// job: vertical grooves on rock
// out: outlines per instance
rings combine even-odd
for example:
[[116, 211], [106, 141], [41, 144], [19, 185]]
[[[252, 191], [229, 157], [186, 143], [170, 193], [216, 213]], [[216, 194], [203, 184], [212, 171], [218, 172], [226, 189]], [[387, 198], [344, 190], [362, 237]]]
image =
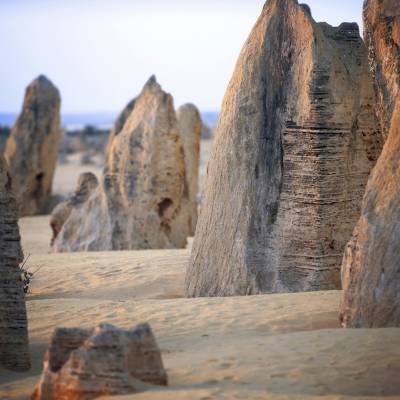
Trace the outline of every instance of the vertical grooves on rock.
[[340, 288], [340, 265], [344, 246], [349, 238], [360, 211], [360, 203], [368, 175], [380, 151], [379, 129], [371, 109], [374, 103], [372, 82], [368, 76], [366, 52], [356, 24], [345, 23], [336, 28], [314, 22], [308, 10], [292, 0], [270, 0], [266, 5], [243, 49], [225, 97], [216, 136], [215, 146], [209, 166], [209, 173], [203, 211], [200, 217], [186, 278], [186, 293], [191, 296], [211, 296], [332, 289]]
[[[400, 226], [399, 222], [400, 208], [400, 91], [400, 4], [398, 0], [366, 0], [364, 4], [364, 12], [365, 40], [368, 46], [370, 67], [373, 74], [378, 102], [376, 109], [382, 129], [382, 135], [386, 140], [383, 150], [369, 179], [361, 210], [361, 216], [354, 230], [353, 235], [345, 250], [342, 266], [342, 274], [343, 292], [340, 310], [340, 318], [344, 327], [384, 327], [400, 325], [400, 255], [399, 251]], [[370, 141], [367, 130], [363, 128], [365, 140]], [[359, 125], [365, 128], [365, 122]]]

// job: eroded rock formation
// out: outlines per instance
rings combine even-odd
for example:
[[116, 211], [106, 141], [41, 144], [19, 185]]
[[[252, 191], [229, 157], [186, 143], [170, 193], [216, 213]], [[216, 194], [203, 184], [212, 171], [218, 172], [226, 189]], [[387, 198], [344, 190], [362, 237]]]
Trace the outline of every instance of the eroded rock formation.
[[134, 393], [141, 390], [139, 381], [159, 385], [167, 385], [167, 377], [156, 341], [148, 324], [142, 324], [131, 330], [122, 330], [108, 324], [100, 324], [97, 328], [90, 330], [74, 328], [59, 328], [54, 331], [48, 350], [45, 356], [43, 372], [32, 396], [32, 400], [87, 400], [96, 398], [100, 396]]
[[186, 246], [186, 239], [189, 234], [186, 207], [188, 199], [188, 190], [186, 184], [183, 149], [178, 131], [172, 96], [163, 91], [153, 76], [145, 85], [122, 129], [112, 141], [100, 186], [82, 207], [73, 210], [54, 243], [54, 249], [58, 251], [119, 250], [158, 248], [182, 248]]
[[395, 105], [400, 92], [400, 0], [366, 0], [364, 3], [363, 18], [364, 22], [364, 38], [369, 50], [370, 67], [374, 77], [378, 101], [377, 108], [382, 127], [382, 132], [385, 140], [390, 130], [390, 126]]
[[126, 121], [131, 113], [135, 105], [136, 99], [137, 98], [133, 98], [125, 107], [122, 111], [118, 116], [110, 133], [107, 146], [106, 149], [106, 156], [110, 154], [111, 152], [111, 148], [112, 142], [115, 136], [117, 136], [122, 130], [124, 126]]
[[51, 213], [50, 224], [53, 234], [51, 241], [52, 246], [62, 227], [74, 208], [79, 208], [87, 201], [92, 191], [96, 189], [98, 185], [98, 181], [95, 175], [89, 171], [79, 176], [77, 186], [72, 196], [65, 201], [58, 204]]
[[314, 21], [307, 7], [301, 6], [294, 0], [270, 0], [266, 4], [241, 53], [224, 99], [212, 155], [208, 168], [207, 185], [185, 283], [187, 296], [243, 295], [270, 292], [288, 292], [336, 289], [340, 287], [340, 266], [344, 247], [360, 214], [361, 201], [369, 173], [381, 149], [379, 126], [374, 115], [373, 83], [369, 75], [366, 49], [360, 37], [357, 24], [343, 23], [338, 28]]
[[61, 134], [60, 123], [60, 96], [56, 87], [45, 77], [41, 75], [27, 87], [22, 111], [13, 127], [4, 152], [13, 180], [13, 189], [16, 195], [20, 216], [32, 215], [42, 212], [45, 208], [51, 194], [53, 177], [57, 162], [58, 146]]
[[0, 153], [0, 364], [5, 367], [12, 370], [23, 371], [30, 368], [28, 348], [27, 317], [25, 303], [25, 299], [19, 266], [23, 258], [20, 240], [17, 217], [17, 208], [15, 199], [11, 189], [11, 178], [7, 170], [6, 162]]
[[346, 248], [342, 266], [343, 295], [341, 305], [341, 319], [344, 327], [371, 327], [400, 326], [400, 148], [400, 94], [399, 90], [400, 66], [400, 2], [396, 0], [367, 0], [364, 6], [364, 21], [366, 29], [366, 39], [369, 45], [371, 68], [375, 72], [376, 88], [380, 102], [378, 110], [387, 141], [368, 182], [366, 193], [363, 200], [361, 217]]
[[392, 127], [382, 153], [369, 181], [363, 203], [361, 217], [346, 248], [342, 268], [343, 295], [341, 305], [341, 319], [343, 327], [371, 327], [400, 326], [400, 174], [400, 100], [395, 110], [392, 120]]
[[186, 176], [189, 196], [188, 210], [188, 214], [190, 230], [190, 235], [194, 235], [197, 221], [197, 211], [198, 205], [197, 198], [199, 187], [199, 173], [200, 151], [200, 142], [202, 130], [202, 122], [200, 114], [197, 108], [192, 104], [186, 104], [177, 109], [178, 130], [180, 134], [183, 146], [184, 152]]

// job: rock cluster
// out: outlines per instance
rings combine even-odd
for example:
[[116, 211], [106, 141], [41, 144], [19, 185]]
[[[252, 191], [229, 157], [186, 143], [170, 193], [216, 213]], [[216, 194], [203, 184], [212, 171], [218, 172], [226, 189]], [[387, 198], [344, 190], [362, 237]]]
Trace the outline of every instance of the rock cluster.
[[400, 2], [396, 0], [366, 0], [364, 8], [364, 20], [366, 40], [369, 44], [370, 60], [372, 68], [375, 73], [375, 81], [380, 106], [378, 110], [384, 130], [384, 137], [387, 137], [382, 153], [369, 179], [362, 206], [361, 216], [345, 251], [342, 268], [343, 295], [341, 305], [341, 319], [344, 327], [371, 327], [400, 326], [400, 147], [400, 95], [399, 91], [400, 71]]
[[9, 166], [13, 181], [13, 189], [16, 195], [20, 216], [33, 215], [44, 211], [52, 190], [53, 177], [57, 162], [58, 146], [61, 134], [60, 121], [60, 96], [56, 87], [45, 77], [41, 75], [27, 87], [22, 110], [15, 124], [7, 141], [4, 154]]
[[20, 371], [26, 370], [30, 368], [30, 364], [28, 348], [27, 317], [25, 303], [25, 298], [19, 265], [23, 258], [17, 219], [17, 208], [15, 199], [11, 189], [11, 178], [7, 170], [6, 163], [2, 155], [0, 154], [0, 265], [0, 364], [8, 369]]
[[184, 156], [172, 96], [162, 90], [155, 77], [151, 77], [136, 100], [133, 109], [119, 133], [115, 134], [109, 146], [109, 152], [100, 185], [93, 193], [82, 207], [73, 209], [52, 247], [57, 251], [129, 250], [134, 249], [167, 248], [185, 248], [190, 226], [187, 216], [188, 190], [185, 174]]
[[79, 176], [77, 186], [72, 196], [68, 199], [58, 204], [51, 213], [50, 224], [53, 234], [51, 241], [52, 246], [60, 231], [74, 208], [79, 208], [87, 201], [92, 191], [96, 189], [98, 185], [98, 181], [95, 175], [89, 171]]
[[212, 155], [209, 163], [205, 197], [198, 224], [185, 284], [187, 296], [218, 296], [334, 289], [340, 288], [340, 268], [343, 251], [360, 214], [361, 201], [369, 173], [381, 150], [381, 136], [378, 122], [374, 114], [374, 93], [369, 71], [366, 48], [360, 38], [357, 24], [345, 23], [336, 27], [314, 21], [308, 8], [297, 4], [297, 0], [270, 0], [265, 4], [262, 13], [242, 50], [223, 102]]
[[187, 182], [189, 202], [188, 207], [188, 214], [190, 230], [190, 236], [194, 235], [197, 222], [197, 215], [198, 203], [197, 199], [199, 188], [199, 174], [200, 152], [200, 143], [203, 125], [199, 111], [193, 104], [186, 104], [177, 109], [178, 130], [182, 141], [184, 153], [186, 177]]
[[101, 396], [134, 393], [141, 390], [141, 382], [158, 385], [167, 385], [167, 377], [156, 341], [148, 324], [142, 324], [131, 330], [122, 330], [108, 324], [101, 324], [94, 329], [89, 330], [74, 328], [59, 328], [54, 331], [44, 362], [44, 368], [40, 379], [31, 398], [33, 400], [89, 400]]

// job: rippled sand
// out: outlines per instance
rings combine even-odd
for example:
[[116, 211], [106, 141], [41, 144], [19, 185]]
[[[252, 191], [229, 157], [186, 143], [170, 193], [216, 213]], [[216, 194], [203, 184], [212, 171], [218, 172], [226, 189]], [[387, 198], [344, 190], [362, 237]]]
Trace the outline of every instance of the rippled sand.
[[[48, 216], [21, 219], [20, 223], [24, 255], [31, 254], [26, 266], [32, 271], [36, 271], [27, 300], [31, 354], [33, 365], [31, 372], [20, 374], [0, 370], [0, 399], [18, 398], [27, 399], [40, 375], [42, 360], [51, 333], [56, 326], [72, 326], [89, 327], [103, 321], [123, 327], [129, 327], [144, 321], [150, 322], [161, 349], [170, 384], [168, 388], [151, 387], [147, 392], [114, 398], [141, 400], [280, 399], [400, 399], [400, 329], [343, 330], [338, 327], [338, 307], [340, 296], [339, 291], [290, 294], [280, 294], [244, 297], [183, 299], [184, 273], [190, 250], [171, 250], [54, 254], [49, 253], [50, 230]], [[77, 177], [83, 169], [69, 165], [58, 179], [67, 178], [61, 185], [67, 192], [72, 190]], [[202, 166], [204, 180], [205, 165], [203, 161]]]

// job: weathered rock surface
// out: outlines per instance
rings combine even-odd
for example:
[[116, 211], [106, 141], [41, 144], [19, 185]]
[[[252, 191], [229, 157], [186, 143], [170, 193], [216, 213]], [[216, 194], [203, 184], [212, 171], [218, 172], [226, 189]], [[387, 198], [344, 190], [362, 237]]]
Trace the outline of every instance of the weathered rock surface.
[[390, 125], [395, 105], [400, 92], [400, 0], [365, 0], [363, 14], [364, 24], [364, 38], [369, 50], [370, 67], [373, 72], [378, 101], [377, 110], [381, 123], [383, 136], [386, 139], [390, 129]]
[[197, 108], [192, 104], [185, 104], [177, 110], [178, 129], [183, 144], [185, 163], [185, 169], [189, 196], [188, 211], [188, 215], [190, 230], [190, 236], [194, 235], [197, 222], [197, 212], [198, 206], [197, 197], [199, 189], [199, 174], [200, 152], [200, 144], [202, 129], [202, 122], [200, 114]]
[[65, 201], [58, 204], [51, 213], [50, 224], [53, 234], [51, 241], [52, 246], [62, 227], [74, 208], [80, 208], [88, 199], [93, 190], [95, 190], [98, 186], [98, 181], [95, 175], [89, 171], [79, 176], [77, 186], [72, 196]]
[[363, 203], [361, 217], [346, 248], [342, 266], [342, 273], [343, 295], [341, 305], [341, 319], [343, 327], [371, 327], [400, 326], [400, 174], [400, 100], [393, 114], [391, 129], [383, 150], [369, 181]]
[[23, 258], [20, 242], [20, 238], [17, 217], [17, 208], [15, 199], [11, 189], [11, 178], [7, 170], [6, 162], [0, 153], [0, 364], [8, 369], [20, 371], [26, 370], [30, 368], [30, 363], [28, 349], [27, 316], [26, 315], [25, 298], [19, 265]]
[[342, 268], [343, 295], [341, 305], [341, 318], [343, 327], [371, 327], [400, 326], [400, 155], [400, 94], [399, 90], [400, 68], [399, 48], [400, 40], [400, 4], [399, 0], [383, 1], [365, 1], [364, 10], [364, 18], [366, 29], [366, 38], [369, 42], [370, 60], [375, 76], [377, 93], [380, 100], [379, 112], [381, 117], [384, 135], [387, 139], [386, 143], [368, 182], [366, 193], [363, 200], [361, 216], [345, 251]]
[[186, 292], [189, 296], [243, 295], [270, 292], [291, 292], [340, 288], [340, 268], [343, 251], [360, 213], [361, 201], [369, 173], [381, 149], [379, 125], [374, 115], [374, 101], [373, 84], [368, 72], [367, 52], [356, 24], [344, 23], [335, 28], [325, 23], [315, 24], [307, 7], [302, 7], [294, 0], [270, 0], [265, 4], [262, 13], [242, 50], [223, 102], [212, 155], [209, 164], [206, 190], [185, 282]]
[[125, 124], [125, 123], [129, 116], [132, 112], [134, 108], [136, 100], [136, 98], [133, 98], [125, 107], [122, 111], [118, 116], [110, 133], [107, 146], [106, 149], [106, 156], [111, 154], [111, 147], [113, 139], [121, 132]]
[[13, 180], [13, 189], [16, 195], [20, 216], [33, 215], [42, 212], [51, 194], [53, 177], [57, 162], [58, 146], [61, 134], [60, 123], [60, 96], [56, 87], [45, 77], [41, 75], [27, 87], [22, 111], [13, 127], [4, 152]]
[[147, 383], [159, 385], [167, 385], [167, 376], [162, 361], [160, 352], [150, 327], [148, 324], [142, 324], [131, 330], [122, 330], [108, 324], [100, 324], [97, 328], [90, 330], [74, 328], [59, 328], [54, 331], [48, 350], [45, 356], [43, 373], [32, 396], [32, 400], [88, 400], [104, 395], [112, 395], [134, 393], [140, 390], [140, 381]]
[[132, 112], [126, 121], [122, 130], [113, 138], [100, 186], [92, 194], [84, 205], [78, 209], [74, 209], [54, 243], [54, 249], [58, 251], [127, 250], [132, 249], [169, 248], [184, 248], [189, 234], [186, 206], [188, 199], [188, 189], [186, 183], [183, 149], [178, 131], [172, 96], [163, 91], [153, 76], [146, 84], [137, 98]]

